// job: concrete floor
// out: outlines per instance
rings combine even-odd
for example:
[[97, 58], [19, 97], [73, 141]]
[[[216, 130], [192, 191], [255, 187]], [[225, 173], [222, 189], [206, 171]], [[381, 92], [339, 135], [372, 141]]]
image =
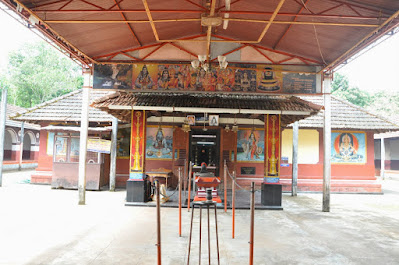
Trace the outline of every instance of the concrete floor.
[[[48, 186], [25, 184], [31, 172], [3, 173], [3, 185], [0, 189], [0, 264], [156, 264], [156, 208], [148, 207], [124, 207], [125, 191], [109, 192], [86, 192], [87, 205], [77, 206], [78, 196], [77, 191], [63, 190], [53, 190]], [[399, 181], [387, 179], [382, 182], [385, 195], [353, 195], [331, 194], [331, 213], [321, 213], [322, 194], [299, 194], [296, 198], [283, 194], [283, 211], [256, 210], [255, 218], [254, 264], [399, 264]], [[236, 210], [236, 228], [235, 239], [231, 239], [231, 209], [226, 213], [222, 210], [218, 210], [218, 221], [221, 264], [248, 264], [249, 256], [249, 210]], [[178, 208], [162, 208], [162, 264], [186, 264], [189, 228], [191, 213], [183, 210], [182, 238], [178, 236]], [[195, 220], [190, 264], [198, 264], [198, 216]], [[203, 218], [202, 264], [207, 264], [207, 246], [206, 215], [204, 211]], [[217, 265], [214, 238], [212, 234], [212, 263]], [[211, 231], [215, 230], [211, 214]]]

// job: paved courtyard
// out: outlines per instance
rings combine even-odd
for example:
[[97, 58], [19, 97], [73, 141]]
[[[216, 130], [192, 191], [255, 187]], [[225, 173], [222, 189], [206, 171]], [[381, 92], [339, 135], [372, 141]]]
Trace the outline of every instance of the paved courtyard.
[[[49, 186], [28, 184], [30, 171], [3, 173], [3, 185], [0, 189], [0, 264], [156, 264], [156, 207], [124, 207], [125, 191], [109, 192], [86, 192], [86, 206], [77, 206], [78, 196], [77, 191], [65, 190], [52, 190]], [[254, 264], [399, 264], [399, 181], [390, 179], [382, 181], [384, 195], [355, 195], [331, 194], [331, 213], [321, 213], [322, 194], [301, 194], [293, 198], [288, 194], [283, 195], [283, 211], [256, 210], [255, 231]], [[218, 210], [218, 221], [221, 264], [248, 264], [249, 256], [249, 210], [236, 210], [236, 228], [235, 239], [231, 239], [231, 209], [226, 213], [222, 210]], [[189, 228], [191, 214], [184, 208], [183, 215], [182, 237], [178, 237], [178, 208], [162, 208], [162, 264], [186, 264]], [[198, 219], [197, 215], [194, 224], [191, 258], [190, 264], [198, 264]], [[207, 264], [208, 259], [207, 252], [206, 213], [203, 217], [202, 264]], [[217, 265], [214, 238], [212, 234], [212, 263]], [[211, 214], [211, 231], [215, 231]]]

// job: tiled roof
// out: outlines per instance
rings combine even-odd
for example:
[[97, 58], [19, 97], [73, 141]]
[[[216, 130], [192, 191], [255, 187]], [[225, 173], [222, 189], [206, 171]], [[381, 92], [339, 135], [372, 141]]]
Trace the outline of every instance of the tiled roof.
[[[14, 120], [33, 122], [38, 123], [43, 121], [68, 122], [80, 122], [81, 118], [82, 104], [82, 90], [78, 90], [43, 103], [19, 113], [11, 118]], [[108, 122], [112, 121], [112, 115], [95, 108], [89, 107], [89, 121], [94, 122]], [[91, 90], [90, 97], [90, 102], [96, 99], [111, 93], [108, 91]]]
[[20, 113], [26, 111], [26, 109], [22, 107], [9, 104], [7, 104], [7, 109], [6, 111], [7, 119], [12, 116], [13, 116], [18, 113]]
[[[399, 125], [396, 124], [384, 118], [371, 113], [364, 109], [332, 95], [331, 100], [331, 126], [332, 130], [340, 129], [361, 130], [369, 130], [377, 132], [398, 131], [399, 129]], [[323, 128], [324, 120], [324, 110], [321, 110], [318, 114], [299, 121], [299, 128]], [[324, 105], [324, 101], [323, 96], [301, 96], [301, 99], [320, 105]]]
[[[128, 121], [130, 111], [124, 110], [120, 110], [124, 107], [130, 108], [131, 107], [159, 107], [161, 111], [165, 108], [186, 108], [197, 109], [201, 108], [212, 109], [225, 109], [226, 111], [234, 109], [237, 110], [251, 110], [255, 113], [255, 110], [262, 111], [271, 111], [294, 112], [299, 115], [284, 115], [283, 123], [287, 124], [304, 117], [311, 115], [319, 111], [321, 107], [293, 96], [269, 95], [256, 95], [212, 93], [193, 93], [171, 92], [160, 92], [156, 93], [144, 92], [132, 92], [120, 91], [95, 100], [91, 106], [101, 109], [108, 112], [122, 120]], [[252, 114], [250, 111], [246, 114]], [[230, 112], [223, 112], [228, 114]]]

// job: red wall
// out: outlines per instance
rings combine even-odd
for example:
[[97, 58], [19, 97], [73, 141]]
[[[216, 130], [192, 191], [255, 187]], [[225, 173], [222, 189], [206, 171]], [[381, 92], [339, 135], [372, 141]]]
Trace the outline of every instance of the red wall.
[[[37, 167], [35, 172], [31, 176], [31, 183], [44, 184], [51, 184], [52, 178], [53, 157], [48, 155], [47, 154], [47, 131], [41, 129], [40, 134], [40, 144], [38, 158], [38, 167]], [[42, 128], [48, 124], [41, 124]]]

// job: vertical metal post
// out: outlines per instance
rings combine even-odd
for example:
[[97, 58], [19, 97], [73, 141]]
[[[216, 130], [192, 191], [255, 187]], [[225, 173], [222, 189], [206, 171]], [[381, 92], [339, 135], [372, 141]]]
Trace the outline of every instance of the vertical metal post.
[[181, 237], [181, 214], [182, 208], [181, 204], [182, 200], [182, 172], [181, 168], [178, 169], [179, 181], [178, 187], [179, 189], [179, 237]]
[[19, 162], [19, 166], [18, 170], [21, 171], [22, 167], [23, 155], [23, 150], [24, 134], [24, 123], [26, 122], [21, 122], [21, 127], [20, 134], [21, 132], [20, 139], [20, 147]]
[[83, 72], [84, 78], [84, 82], [82, 94], [82, 109], [80, 135], [79, 163], [79, 177], [78, 181], [79, 205], [85, 205], [86, 185], [86, 166], [87, 150], [88, 128], [88, 123], [89, 101], [91, 85], [91, 73], [90, 69], [84, 69]]
[[254, 205], [255, 197], [254, 199], [255, 191], [255, 184], [253, 181], [251, 184], [251, 189], [250, 208], [250, 240], [249, 244], [250, 244], [249, 263], [251, 265], [253, 265], [253, 257], [254, 239], [254, 215], [255, 203]]
[[115, 116], [114, 118], [113, 116], [112, 121], [111, 144], [110, 169], [110, 191], [115, 191], [116, 173], [116, 168], [117, 148], [117, 140], [118, 124], [118, 120]]
[[211, 205], [207, 204], [207, 213], [208, 229], [208, 255], [209, 265], [211, 264], [211, 255], [210, 240], [210, 223], [209, 208], [209, 206]]
[[202, 237], [202, 206], [200, 206], [200, 213], [199, 228], [199, 265], [201, 264], [201, 243], [202, 239], [201, 241]]
[[4, 148], [5, 128], [6, 121], [7, 101], [7, 89], [3, 86], [2, 93], [1, 103], [0, 110], [0, 188], [2, 185], [2, 175], [4, 155]]
[[292, 196], [297, 196], [297, 188], [298, 170], [298, 140], [299, 128], [299, 124], [297, 120], [293, 125], [293, 144], [292, 163]]
[[187, 207], [188, 211], [190, 211], [191, 195], [191, 184], [192, 168], [192, 163], [190, 160], [189, 164], [189, 168], [188, 185], [188, 190]]
[[324, 76], [324, 86], [323, 84], [324, 92], [324, 136], [323, 138], [324, 144], [323, 148], [324, 152], [323, 179], [323, 199], [322, 212], [330, 212], [330, 197], [331, 175], [331, 87], [332, 77], [329, 73]]
[[227, 167], [226, 160], [224, 160], [224, 211], [227, 212]]
[[384, 180], [385, 178], [385, 142], [383, 137], [381, 137], [381, 160], [380, 177]]
[[216, 236], [217, 252], [218, 261], [218, 265], [220, 265], [220, 260], [219, 249], [218, 236], [218, 232], [217, 217], [217, 205], [218, 204], [214, 203], [215, 215], [215, 222]]
[[157, 199], [156, 197], [157, 215], [157, 264], [160, 265], [161, 265], [161, 226], [160, 207], [160, 192], [159, 181], [155, 181], [156, 183]]
[[234, 240], [235, 236], [235, 183], [236, 173], [234, 169], [233, 173], [232, 190], [232, 237]]

